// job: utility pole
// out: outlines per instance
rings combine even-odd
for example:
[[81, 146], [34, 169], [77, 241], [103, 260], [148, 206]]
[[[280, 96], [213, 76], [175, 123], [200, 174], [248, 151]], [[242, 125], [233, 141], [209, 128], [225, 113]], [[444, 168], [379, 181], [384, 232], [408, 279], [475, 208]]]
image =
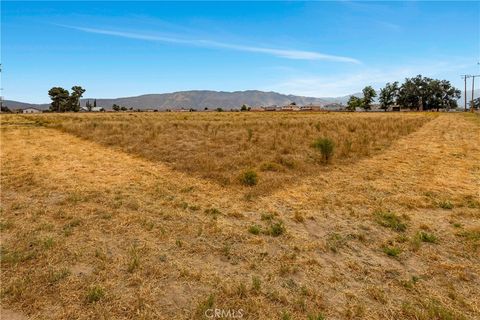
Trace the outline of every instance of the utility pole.
[[474, 85], [475, 81], [475, 77], [479, 77], [480, 75], [474, 75], [470, 76], [472, 77], [472, 85], [471, 102], [471, 106], [473, 111], [474, 101], [474, 92], [475, 88]]
[[467, 78], [472, 77], [469, 75], [464, 75], [460, 76], [464, 79], [464, 110], [466, 113], [467, 109]]

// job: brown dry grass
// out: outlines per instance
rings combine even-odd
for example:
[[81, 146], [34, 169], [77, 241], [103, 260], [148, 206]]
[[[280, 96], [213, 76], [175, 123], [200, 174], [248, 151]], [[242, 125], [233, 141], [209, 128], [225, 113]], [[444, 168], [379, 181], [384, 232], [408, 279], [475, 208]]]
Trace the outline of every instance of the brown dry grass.
[[253, 191], [262, 193], [295, 181], [303, 176], [313, 174], [323, 169], [320, 153], [311, 146], [316, 138], [330, 138], [336, 144], [332, 164], [344, 164], [377, 153], [387, 147], [398, 138], [412, 132], [433, 118], [420, 114], [403, 115], [304, 113], [257, 113], [202, 113], [196, 114], [174, 113], [91, 114], [87, 115], [45, 115], [37, 118], [42, 122], [76, 135], [130, 153], [136, 154], [153, 161], [161, 161], [174, 169], [203, 178], [209, 178], [224, 185], [239, 184], [241, 174], [247, 170], [255, 170], [259, 176], [258, 184]]
[[[317, 173], [312, 172], [268, 195], [249, 201], [233, 185], [227, 188], [157, 161], [125, 151], [123, 146], [112, 148], [34, 123], [39, 117], [2, 116], [1, 147], [2, 218], [1, 227], [2, 308], [36, 319], [102, 318], [125, 319], [200, 319], [205, 308], [244, 309], [245, 319], [306, 319], [308, 315], [322, 314], [328, 319], [472, 319], [480, 317], [478, 290], [480, 286], [480, 171], [479, 120], [473, 115], [444, 115], [432, 119], [417, 130], [390, 143], [390, 148], [375, 151], [356, 162], [336, 162]], [[384, 248], [397, 248], [400, 254], [388, 257]], [[257, 236], [249, 232], [251, 225], [258, 225], [261, 231]], [[271, 232], [280, 220], [284, 233]], [[434, 243], [428, 242], [424, 234], [436, 236]], [[395, 226], [396, 222], [406, 224], [405, 232]], [[361, 119], [367, 115], [347, 115]]]

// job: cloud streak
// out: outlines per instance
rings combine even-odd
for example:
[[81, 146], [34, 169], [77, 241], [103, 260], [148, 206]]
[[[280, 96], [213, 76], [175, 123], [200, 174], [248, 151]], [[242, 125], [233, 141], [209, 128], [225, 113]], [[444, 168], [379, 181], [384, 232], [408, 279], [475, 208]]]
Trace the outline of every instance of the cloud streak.
[[326, 54], [312, 51], [270, 48], [240, 45], [228, 43], [209, 40], [195, 39], [184, 39], [176, 37], [166, 36], [150, 35], [138, 33], [127, 32], [85, 27], [72, 26], [66, 25], [60, 25], [60, 26], [84, 32], [98, 34], [120, 37], [124, 38], [148, 41], [171, 43], [196, 46], [200, 47], [224, 49], [247, 52], [266, 54], [282, 58], [300, 60], [319, 60], [335, 62], [360, 64], [359, 60], [349, 57]]

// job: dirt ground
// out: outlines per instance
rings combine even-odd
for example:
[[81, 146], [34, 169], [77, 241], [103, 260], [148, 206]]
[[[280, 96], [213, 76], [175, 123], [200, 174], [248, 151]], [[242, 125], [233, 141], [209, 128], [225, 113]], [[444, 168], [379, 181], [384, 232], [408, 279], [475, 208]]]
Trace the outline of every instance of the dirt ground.
[[480, 319], [480, 119], [476, 115], [442, 114], [412, 133], [399, 139], [381, 153], [344, 165], [333, 165], [265, 196], [249, 197], [248, 187], [236, 186], [227, 187], [171, 169], [166, 165], [35, 124], [33, 116], [1, 115], [1, 284], [2, 319], [209, 319], [213, 309], [228, 310], [245, 319]]

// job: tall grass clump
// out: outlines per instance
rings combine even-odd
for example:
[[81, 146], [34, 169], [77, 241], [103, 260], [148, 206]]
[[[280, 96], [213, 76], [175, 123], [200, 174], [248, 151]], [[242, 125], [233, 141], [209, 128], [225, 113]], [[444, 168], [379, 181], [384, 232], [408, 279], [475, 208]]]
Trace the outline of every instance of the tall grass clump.
[[243, 185], [248, 186], [253, 186], [257, 184], [258, 182], [258, 176], [256, 172], [252, 170], [247, 170], [241, 175], [240, 180]]
[[331, 139], [327, 138], [319, 138], [313, 142], [312, 147], [319, 151], [321, 153], [323, 161], [327, 164], [331, 159], [334, 153], [335, 145], [333, 141]]

